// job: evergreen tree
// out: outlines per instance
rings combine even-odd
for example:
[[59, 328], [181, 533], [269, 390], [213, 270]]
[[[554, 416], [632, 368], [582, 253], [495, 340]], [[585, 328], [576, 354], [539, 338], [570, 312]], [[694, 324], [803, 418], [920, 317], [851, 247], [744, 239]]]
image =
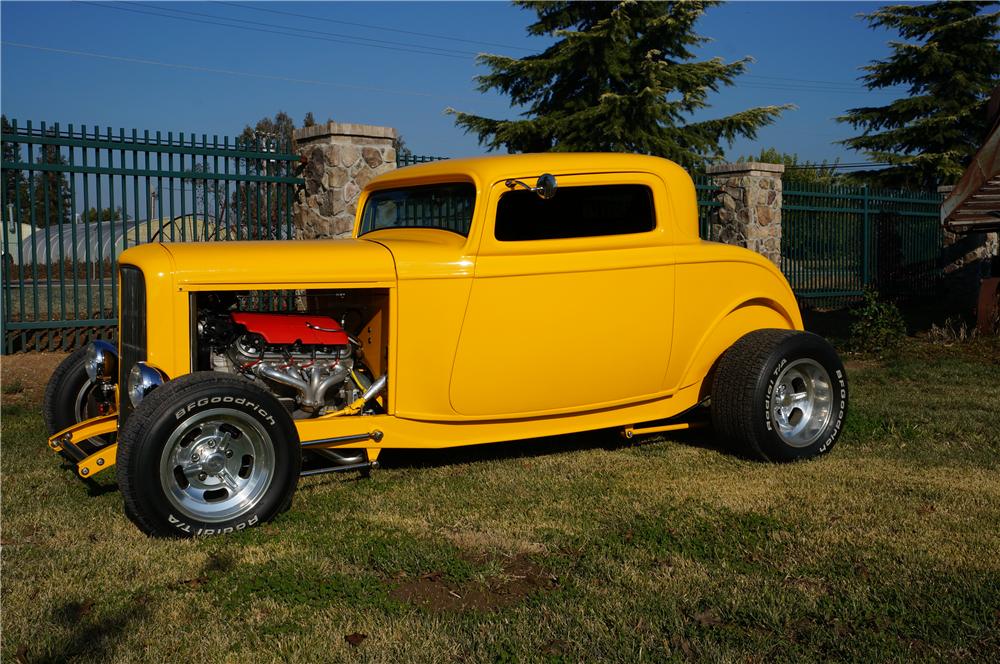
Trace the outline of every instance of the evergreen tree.
[[448, 109], [458, 124], [492, 150], [504, 148], [511, 152], [575, 151], [625, 151], [663, 156], [689, 167], [701, 167], [708, 161], [722, 157], [722, 145], [740, 136], [754, 139], [757, 129], [774, 121], [787, 106], [769, 106], [749, 109], [727, 117], [697, 122], [690, 121], [691, 113], [708, 106], [707, 95], [733, 83], [736, 76], [744, 72], [751, 57], [728, 63], [719, 58], [695, 62], [692, 49], [708, 40], [694, 32], [694, 24], [714, 2], [553, 2], [519, 1], [514, 4], [535, 11], [539, 19], [528, 28], [529, 34], [555, 36], [559, 40], [542, 53], [518, 59], [496, 55], [481, 55], [478, 60], [493, 71], [477, 78], [480, 91], [497, 90], [509, 96], [512, 106], [523, 108], [521, 120], [497, 120]]
[[784, 153], [772, 147], [761, 150], [758, 155], [752, 155], [738, 158], [737, 162], [759, 162], [785, 165], [785, 170], [782, 176], [782, 181], [785, 187], [791, 184], [818, 185], [834, 185], [845, 184], [845, 177], [837, 172], [839, 159], [830, 164], [825, 161], [817, 163], [806, 160], [800, 162], [797, 154]]
[[[68, 176], [61, 172], [36, 170], [30, 181], [24, 169], [4, 169], [5, 202], [19, 207], [14, 215], [22, 223], [32, 223], [32, 210], [34, 214], [34, 225], [41, 227], [70, 222], [72, 218], [73, 204]], [[58, 145], [40, 145], [35, 164], [67, 164], [66, 159], [61, 153]], [[4, 162], [14, 163], [27, 161], [21, 144], [4, 141], [2, 147], [2, 157]], [[0, 121], [3, 134], [13, 133], [13, 128], [4, 115]], [[6, 222], [9, 213], [5, 208], [2, 213]], [[29, 143], [25, 149], [33, 149]]]
[[396, 153], [397, 160], [402, 158], [404, 159], [413, 156], [413, 152], [406, 144], [404, 137], [400, 135], [393, 139], [393, 147]]
[[[73, 203], [69, 181], [66, 173], [54, 171], [37, 171], [33, 183], [34, 193], [35, 225], [42, 227], [71, 222], [72, 217]], [[58, 145], [43, 145], [39, 147], [37, 163], [42, 164], [63, 165], [67, 163]]]
[[80, 220], [83, 222], [94, 222], [121, 221], [124, 217], [127, 221], [128, 216], [123, 214], [121, 206], [113, 208], [108, 207], [100, 210], [94, 207], [90, 207], [89, 209], [82, 213]]
[[841, 142], [849, 147], [862, 152], [874, 161], [891, 164], [885, 170], [865, 172], [870, 181], [881, 186], [910, 187], [928, 187], [954, 183], [988, 132], [986, 106], [991, 91], [1000, 81], [1000, 50], [997, 2], [947, 2], [926, 4], [886, 6], [864, 17], [871, 28], [894, 28], [905, 41], [890, 41], [892, 53], [887, 59], [873, 62], [862, 69], [867, 72], [861, 79], [871, 91], [901, 84], [908, 85], [908, 95], [884, 106], [854, 108], [838, 119], [864, 131], [862, 135]]
[[[21, 223], [30, 223], [28, 180], [24, 170], [18, 169], [3, 169], [3, 182], [5, 201], [7, 205], [19, 206], [14, 215]], [[20, 144], [4, 141], [2, 145], [2, 161], [10, 163], [15, 163], [23, 161]], [[9, 134], [14, 130], [4, 114], [0, 119], [3, 134]], [[9, 221], [6, 207], [2, 212], [4, 221]]]
[[[220, 221], [225, 227], [225, 232], [234, 237], [260, 239], [282, 237], [283, 227], [289, 202], [278, 194], [278, 187], [273, 184], [258, 182], [240, 182], [232, 193], [228, 208], [222, 207]], [[265, 152], [275, 150], [281, 151], [293, 149], [294, 120], [285, 112], [279, 110], [274, 117], [264, 117], [252, 125], [247, 125], [236, 141], [243, 150]], [[272, 176], [290, 176], [292, 165], [288, 162], [266, 159], [242, 159], [240, 168], [249, 174]]]
[[259, 120], [252, 126], [247, 124], [238, 139], [247, 144], [253, 144], [257, 137], [263, 143], [269, 139], [281, 142], [290, 141], [295, 127], [295, 122], [285, 111], [278, 111], [273, 118], [265, 117]]

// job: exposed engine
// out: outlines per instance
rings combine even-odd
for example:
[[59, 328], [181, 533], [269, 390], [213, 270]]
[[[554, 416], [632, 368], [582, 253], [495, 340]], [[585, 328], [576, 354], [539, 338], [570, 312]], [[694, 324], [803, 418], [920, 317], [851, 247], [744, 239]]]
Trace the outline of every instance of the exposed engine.
[[199, 313], [198, 326], [199, 348], [203, 354], [207, 351], [208, 365], [212, 370], [244, 375], [263, 382], [286, 406], [295, 417], [314, 417], [331, 413], [352, 414], [359, 412], [362, 406], [360, 400], [373, 383], [357, 359], [361, 348], [349, 336], [340, 323], [330, 316], [298, 313], [260, 313], [206, 310]]

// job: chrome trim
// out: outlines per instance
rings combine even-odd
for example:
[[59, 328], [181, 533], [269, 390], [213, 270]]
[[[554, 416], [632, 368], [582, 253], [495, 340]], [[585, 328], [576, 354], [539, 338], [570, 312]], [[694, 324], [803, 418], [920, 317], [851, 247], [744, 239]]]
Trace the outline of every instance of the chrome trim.
[[300, 396], [299, 404], [304, 410], [311, 411], [322, 409], [325, 405], [325, 393], [336, 384], [344, 382], [349, 377], [350, 369], [342, 365], [331, 368], [329, 375], [323, 378], [321, 371], [314, 367], [307, 370], [308, 381], [292, 373], [294, 370], [290, 368], [286, 371], [282, 371], [263, 361], [251, 367], [251, 371], [256, 375], [291, 387], [298, 391]]
[[99, 340], [89, 343], [85, 368], [91, 383], [112, 383], [116, 380], [118, 368], [118, 355], [117, 350], [110, 342]]
[[813, 359], [806, 358], [791, 362], [782, 371], [776, 380], [771, 402], [773, 420], [779, 437], [790, 446], [799, 448], [811, 445], [824, 433], [832, 416], [834, 403], [832, 382], [826, 369]]
[[366, 403], [375, 397], [386, 388], [387, 382], [387, 374], [383, 374], [369, 387], [361, 397]]
[[380, 441], [382, 437], [382, 432], [377, 430], [367, 433], [356, 434], [329, 438], [318, 439], [302, 442], [301, 446], [305, 448], [326, 444], [335, 443], [357, 442], [367, 440], [371, 440]]
[[138, 407], [142, 401], [152, 390], [166, 382], [167, 378], [161, 371], [141, 361], [134, 364], [130, 372], [127, 383], [127, 391], [129, 400], [133, 407]]

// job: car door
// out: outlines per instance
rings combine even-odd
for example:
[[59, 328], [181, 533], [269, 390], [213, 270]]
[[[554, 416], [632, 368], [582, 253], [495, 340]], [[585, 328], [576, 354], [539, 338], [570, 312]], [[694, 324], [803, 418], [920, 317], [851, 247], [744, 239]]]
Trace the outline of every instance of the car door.
[[491, 418], [524, 416], [595, 409], [650, 397], [660, 392], [671, 345], [674, 297], [674, 272], [669, 202], [662, 179], [647, 172], [559, 176], [556, 196], [546, 201], [532, 192], [500, 182], [492, 187], [470, 297], [457, 348], [450, 388], [450, 402], [458, 414]]

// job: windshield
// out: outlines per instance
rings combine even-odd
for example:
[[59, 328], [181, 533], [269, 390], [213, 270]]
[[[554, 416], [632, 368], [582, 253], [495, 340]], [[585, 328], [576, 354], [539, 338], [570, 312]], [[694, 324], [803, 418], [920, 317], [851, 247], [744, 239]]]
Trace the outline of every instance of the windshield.
[[473, 183], [445, 183], [379, 191], [370, 195], [366, 202], [362, 217], [359, 236], [378, 229], [396, 228], [429, 228], [445, 230], [467, 236], [471, 225], [476, 193]]

